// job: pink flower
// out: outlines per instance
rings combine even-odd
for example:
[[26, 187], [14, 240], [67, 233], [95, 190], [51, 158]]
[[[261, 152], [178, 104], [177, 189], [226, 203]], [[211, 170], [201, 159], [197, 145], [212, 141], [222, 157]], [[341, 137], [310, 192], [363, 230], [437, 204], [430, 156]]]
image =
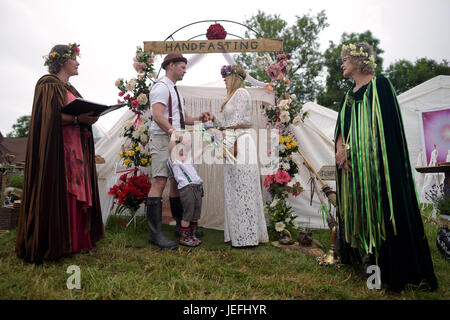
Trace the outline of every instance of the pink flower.
[[120, 93], [117, 95], [122, 96], [126, 93], [124, 91], [120, 91], [122, 92], [118, 92]]
[[133, 66], [136, 71], [136, 72], [140, 73], [141, 72], [143, 68], [141, 64], [142, 63], [136, 62], [135, 63], [134, 61]]
[[149, 64], [153, 64], [154, 63], [154, 59], [152, 58], [148, 58], [147, 63]]
[[274, 182], [273, 177], [272, 175], [267, 175], [264, 181], [264, 186], [267, 187], [268, 187]]
[[280, 169], [277, 169], [279, 170], [275, 173], [274, 178], [275, 182], [282, 184], [284, 184], [290, 182], [292, 178], [289, 174], [289, 173], [284, 170]]
[[134, 107], [135, 108], [139, 106], [139, 104], [138, 100], [134, 99], [131, 104], [133, 108]]

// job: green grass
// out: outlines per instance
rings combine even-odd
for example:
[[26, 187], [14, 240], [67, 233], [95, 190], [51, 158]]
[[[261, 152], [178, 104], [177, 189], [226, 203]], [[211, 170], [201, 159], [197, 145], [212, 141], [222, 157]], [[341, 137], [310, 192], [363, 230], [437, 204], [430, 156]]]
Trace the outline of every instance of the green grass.
[[[46, 262], [41, 265], [28, 264], [17, 258], [14, 252], [16, 230], [0, 234], [0, 299], [175, 299], [179, 300], [196, 299], [217, 299], [221, 300], [246, 299], [257, 299], [266, 300], [273, 299], [290, 300], [313, 299], [321, 300], [332, 299], [369, 299], [373, 300], [396, 299], [450, 299], [450, 263], [446, 261], [436, 248], [435, 242], [437, 227], [427, 223], [426, 228], [436, 275], [440, 286], [436, 293], [408, 290], [398, 294], [383, 290], [371, 290], [367, 289], [365, 280], [356, 280], [354, 270], [346, 265], [342, 268], [318, 266], [314, 258], [297, 252], [281, 250], [270, 245], [264, 245], [249, 249], [234, 249], [223, 242], [223, 232], [204, 228], [205, 234], [202, 246], [192, 249], [181, 247], [177, 250], [163, 251], [147, 243], [148, 232], [145, 223], [138, 224], [136, 231], [132, 225], [126, 229], [117, 226], [117, 219], [112, 218], [106, 229], [106, 238], [98, 243], [98, 251], [95, 255], [79, 254], [53, 262]], [[67, 290], [66, 282], [70, 274], [65, 272], [70, 265], [78, 265], [81, 270], [81, 289]], [[325, 246], [325, 252], [330, 248], [330, 232], [326, 230], [315, 230], [312, 236]], [[174, 240], [172, 226], [164, 226], [165, 233]]]

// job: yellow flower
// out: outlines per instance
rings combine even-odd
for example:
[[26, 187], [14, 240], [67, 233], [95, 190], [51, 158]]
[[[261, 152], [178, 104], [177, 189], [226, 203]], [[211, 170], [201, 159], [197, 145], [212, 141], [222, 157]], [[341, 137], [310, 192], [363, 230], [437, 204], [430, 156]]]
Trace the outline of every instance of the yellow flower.
[[56, 54], [57, 56], [57, 51], [56, 53], [55, 51], [51, 53], [51, 57], [54, 58], [55, 58]]
[[124, 153], [122, 152], [120, 152], [119, 157], [122, 158], [124, 157]]
[[291, 144], [293, 148], [297, 146], [297, 145], [296, 141], [292, 141]]
[[128, 158], [124, 160], [124, 164], [127, 165], [132, 161]]
[[144, 165], [149, 161], [145, 158], [144, 158], [142, 159], [141, 160], [141, 164]]
[[134, 156], [135, 154], [136, 153], [132, 150], [129, 150], [128, 152], [128, 156]]
[[148, 152], [147, 151], [146, 156], [150, 156], [150, 153]]
[[143, 149], [139, 146], [135, 148], [136, 151], [140, 151]]

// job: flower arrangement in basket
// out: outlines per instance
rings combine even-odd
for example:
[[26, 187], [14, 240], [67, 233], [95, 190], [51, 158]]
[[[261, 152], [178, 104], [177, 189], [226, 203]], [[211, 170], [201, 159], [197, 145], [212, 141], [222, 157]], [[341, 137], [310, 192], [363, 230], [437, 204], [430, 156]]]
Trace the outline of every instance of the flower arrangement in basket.
[[278, 152], [279, 158], [278, 167], [272, 169], [273, 173], [266, 176], [264, 181], [264, 185], [268, 190], [271, 196], [271, 200], [266, 202], [265, 209], [270, 218], [269, 230], [275, 231], [282, 235], [286, 232], [290, 235], [299, 228], [292, 213], [292, 208], [288, 205], [286, 201], [289, 195], [294, 196], [300, 195], [303, 189], [299, 181], [297, 181], [297, 175], [300, 167], [303, 161], [301, 156], [298, 152], [298, 146], [294, 135], [291, 131], [291, 125], [299, 125], [307, 115], [302, 109], [302, 106], [297, 99], [296, 95], [292, 93], [291, 82], [289, 78], [289, 73], [291, 70], [292, 63], [290, 55], [282, 54], [277, 54], [275, 62], [272, 62], [269, 56], [259, 56], [255, 57], [254, 62], [260, 69], [265, 70], [271, 79], [270, 83], [266, 84], [266, 91], [275, 95], [275, 102], [273, 106], [263, 107], [263, 112], [266, 118], [268, 127], [277, 128], [280, 135], [278, 143]]
[[214, 40], [225, 39], [227, 35], [227, 33], [223, 26], [221, 24], [217, 23], [209, 26], [209, 27], [207, 30], [206, 36], [208, 40]]
[[137, 115], [134, 121], [126, 121], [119, 135], [126, 139], [119, 154], [119, 161], [128, 169], [117, 173], [126, 173], [120, 176], [120, 181], [110, 189], [109, 194], [113, 196], [117, 205], [116, 214], [121, 214], [126, 211], [131, 211], [132, 216], [130, 221], [134, 219], [136, 212], [140, 206], [146, 199], [151, 186], [150, 180], [142, 169], [151, 165], [151, 154], [145, 150], [151, 134], [148, 124], [148, 118], [142, 114], [150, 108], [149, 95], [151, 85], [155, 82], [156, 76], [153, 65], [155, 54], [144, 52], [140, 46], [138, 46], [133, 61], [133, 67], [138, 74], [137, 77], [126, 81], [122, 78], [117, 79], [115, 84], [119, 90], [119, 98], [118, 103], [125, 103], [129, 108], [133, 112]]

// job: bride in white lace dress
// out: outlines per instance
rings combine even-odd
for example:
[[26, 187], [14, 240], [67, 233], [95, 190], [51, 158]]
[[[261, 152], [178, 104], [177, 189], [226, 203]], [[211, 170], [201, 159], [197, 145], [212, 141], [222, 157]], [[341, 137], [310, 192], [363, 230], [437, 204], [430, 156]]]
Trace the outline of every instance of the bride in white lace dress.
[[227, 87], [227, 98], [222, 106], [222, 111], [218, 117], [213, 119], [215, 125], [225, 128], [223, 135], [229, 150], [233, 153], [233, 148], [237, 139], [237, 149], [236, 162], [228, 157], [223, 167], [224, 185], [224, 242], [231, 242], [232, 247], [255, 246], [269, 241], [264, 213], [256, 144], [250, 133], [252, 112], [250, 95], [244, 87], [245, 71], [241, 66], [234, 66], [224, 66], [221, 71]]

